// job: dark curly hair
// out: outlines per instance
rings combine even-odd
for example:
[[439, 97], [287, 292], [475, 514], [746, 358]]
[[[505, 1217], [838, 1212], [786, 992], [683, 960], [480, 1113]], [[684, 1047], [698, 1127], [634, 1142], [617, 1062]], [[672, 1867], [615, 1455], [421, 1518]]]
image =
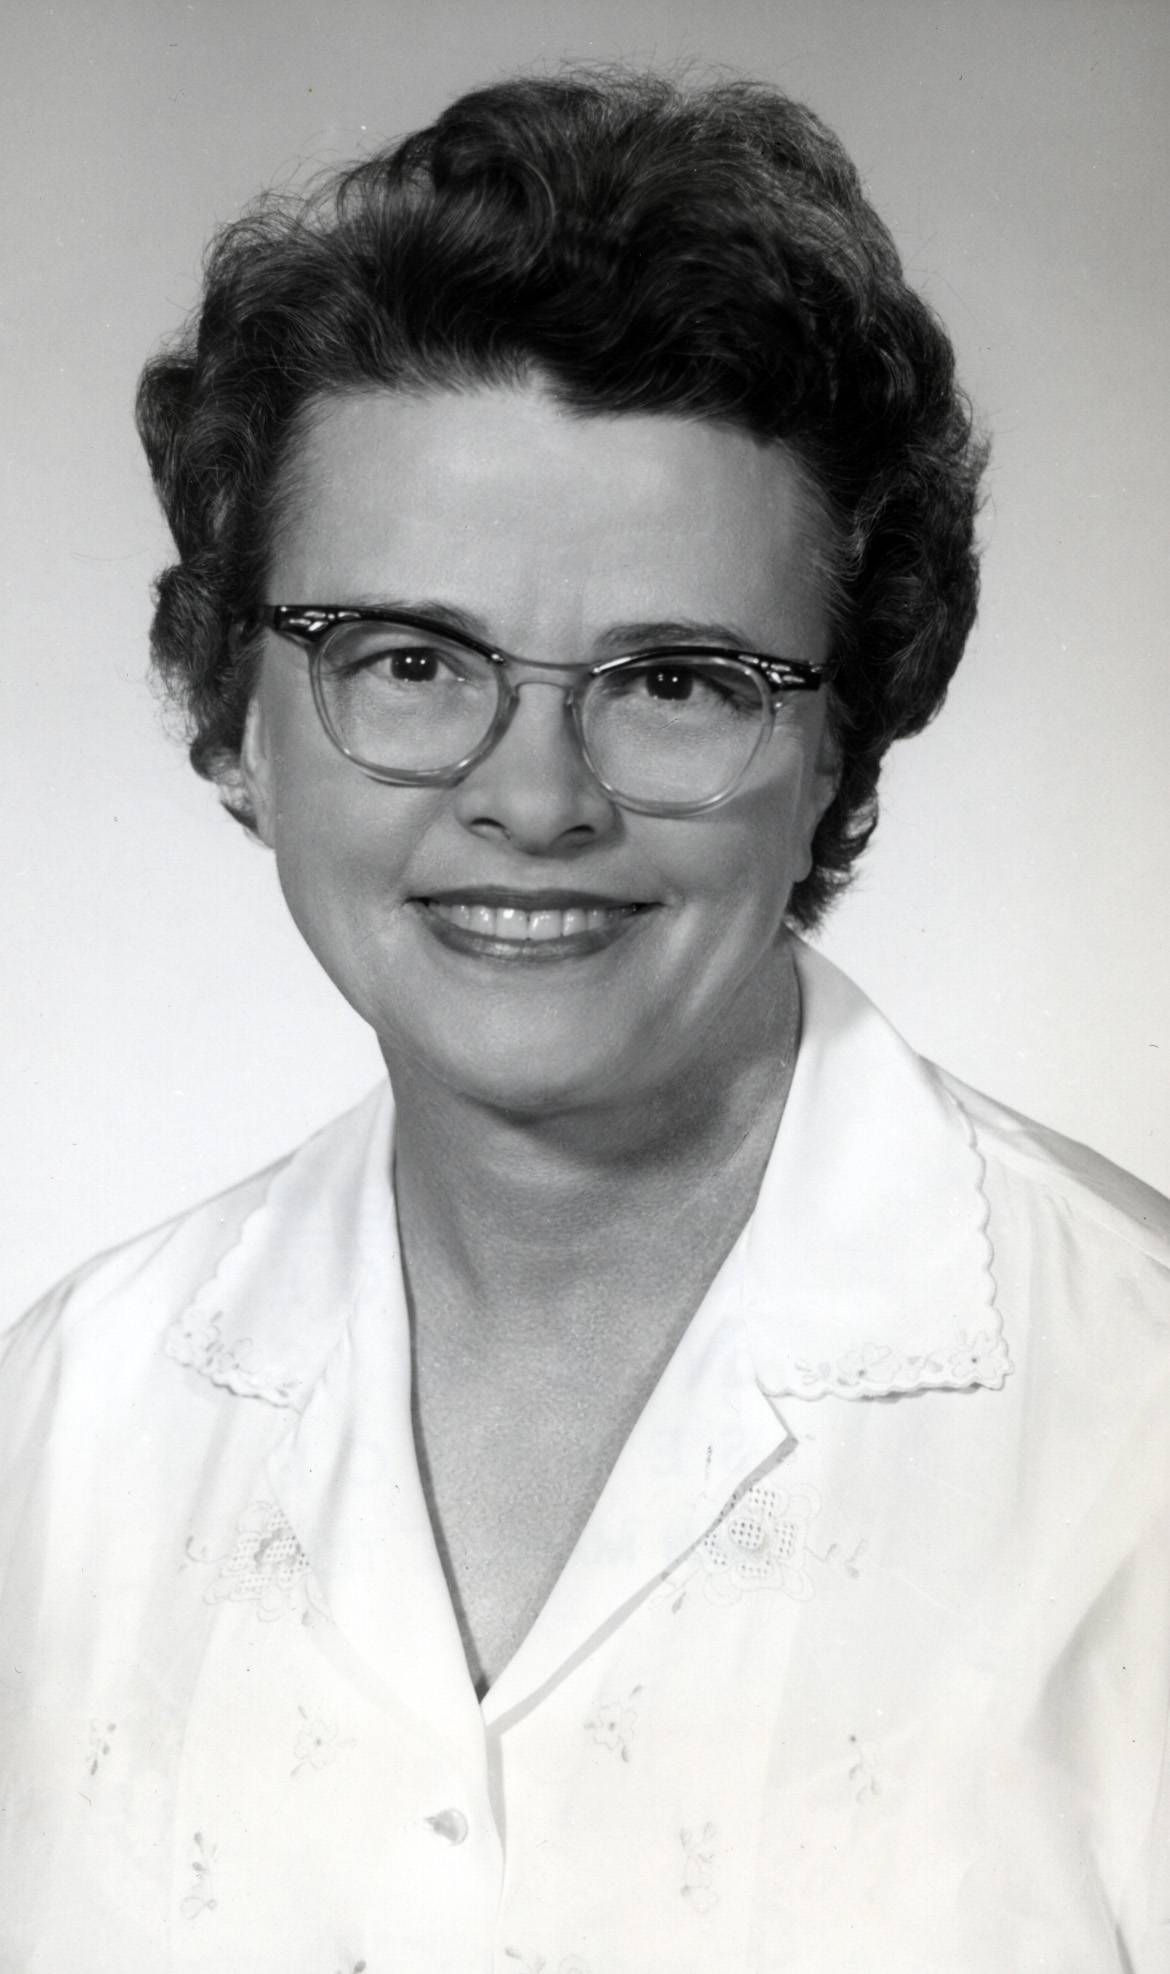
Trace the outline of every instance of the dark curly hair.
[[897, 251], [838, 141], [810, 111], [763, 84], [724, 81], [690, 90], [654, 74], [590, 71], [506, 82], [462, 96], [430, 127], [334, 176], [305, 198], [267, 196], [218, 236], [208, 254], [202, 303], [177, 345], [147, 364], [138, 393], [138, 426], [180, 558], [158, 580], [151, 650], [160, 673], [189, 716], [193, 765], [221, 783], [229, 808], [248, 823], [233, 775], [255, 672], [257, 643], [239, 632], [263, 597], [269, 546], [304, 413], [321, 395], [374, 386], [417, 391], [538, 379], [572, 412], [663, 412], [724, 422], [790, 449], [818, 494], [829, 544], [828, 601], [833, 629], [831, 711], [840, 757], [840, 785], [814, 836], [813, 867], [789, 901], [792, 921], [810, 928], [842, 885], [876, 824], [879, 765], [890, 742], [920, 730], [940, 707], [975, 614], [978, 584], [974, 531], [984, 450], [955, 379], [952, 345], [929, 307], [905, 284]]

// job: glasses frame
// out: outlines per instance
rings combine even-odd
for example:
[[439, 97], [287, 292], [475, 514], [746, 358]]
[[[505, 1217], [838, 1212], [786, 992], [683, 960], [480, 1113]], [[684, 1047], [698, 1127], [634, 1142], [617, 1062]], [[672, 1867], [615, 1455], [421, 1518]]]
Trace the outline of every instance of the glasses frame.
[[[424, 614], [378, 607], [275, 604], [255, 609], [243, 629], [265, 627], [308, 652], [314, 705], [324, 732], [339, 752], [372, 780], [395, 786], [453, 786], [491, 753], [507, 730], [517, 709], [521, 687], [509, 675], [510, 668], [573, 671], [573, 681], [563, 689], [581, 755], [594, 780], [619, 807], [641, 814], [679, 817], [705, 812], [726, 801], [740, 785], [771, 736], [780, 694], [818, 691], [826, 681], [826, 671], [807, 662], [755, 651], [700, 644], [654, 646], [576, 667], [554, 667], [503, 650]], [[582, 708], [588, 688], [595, 679], [625, 667], [670, 660], [702, 661], [750, 679], [759, 697], [761, 715], [757, 739], [749, 756], [730, 783], [714, 794], [697, 801], [658, 801], [629, 797], [600, 773], [587, 745]], [[334, 632], [354, 623], [387, 623], [426, 633], [464, 647], [490, 662], [497, 680], [498, 710], [484, 739], [462, 759], [442, 769], [390, 770], [359, 755], [345, 743], [332, 722], [322, 680], [325, 657]]]

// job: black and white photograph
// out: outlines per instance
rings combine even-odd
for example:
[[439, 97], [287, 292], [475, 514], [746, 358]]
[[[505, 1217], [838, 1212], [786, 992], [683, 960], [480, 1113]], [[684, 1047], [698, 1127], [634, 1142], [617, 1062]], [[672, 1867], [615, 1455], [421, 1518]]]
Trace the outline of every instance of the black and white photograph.
[[0, 1313], [0, 1974], [1170, 1974], [1170, 139], [1170, 16], [1161, 0], [728, 0], [337, 0], [67, 0], [11, 15], [1, 92], [9, 167], [3, 238], [6, 907], [4, 1188], [9, 1266]]

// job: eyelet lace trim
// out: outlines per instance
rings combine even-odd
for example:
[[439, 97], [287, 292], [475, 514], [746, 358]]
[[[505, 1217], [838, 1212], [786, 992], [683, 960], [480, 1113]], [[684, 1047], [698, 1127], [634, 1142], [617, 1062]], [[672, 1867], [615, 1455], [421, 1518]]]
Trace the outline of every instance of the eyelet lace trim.
[[947, 1101], [965, 1139], [971, 1165], [973, 1221], [970, 1229], [973, 1253], [981, 1279], [983, 1310], [977, 1327], [939, 1326], [940, 1338], [921, 1338], [925, 1347], [915, 1351], [897, 1349], [876, 1339], [854, 1342], [835, 1356], [783, 1353], [777, 1374], [760, 1385], [768, 1398], [836, 1396], [847, 1399], [890, 1396], [927, 1390], [1001, 1389], [1014, 1368], [997, 1299], [993, 1248], [989, 1232], [990, 1205], [985, 1186], [985, 1163], [969, 1116], [948, 1092]]
[[226, 1602], [255, 1605], [258, 1618], [268, 1623], [290, 1614], [303, 1617], [309, 1608], [321, 1609], [320, 1594], [313, 1579], [309, 1560], [283, 1510], [271, 1501], [254, 1501], [239, 1519], [230, 1546], [217, 1552], [210, 1544], [189, 1537], [185, 1554], [191, 1563], [216, 1569], [216, 1576], [204, 1592], [204, 1601], [210, 1604]]
[[847, 1398], [884, 1396], [929, 1389], [1001, 1388], [1012, 1368], [1007, 1342], [998, 1327], [969, 1336], [961, 1332], [953, 1348], [911, 1354], [900, 1353], [885, 1345], [870, 1342], [851, 1348], [835, 1361], [792, 1358], [781, 1385], [768, 1387], [769, 1395], [789, 1394], [804, 1397], [834, 1395]]
[[277, 1168], [262, 1196], [245, 1219], [237, 1237], [191, 1304], [174, 1319], [165, 1334], [164, 1347], [170, 1358], [202, 1374], [213, 1383], [240, 1396], [257, 1398], [279, 1407], [297, 1409], [307, 1378], [290, 1367], [287, 1357], [283, 1362], [268, 1358], [251, 1335], [224, 1337], [222, 1330], [224, 1308], [232, 1308], [234, 1286], [251, 1265], [263, 1239], [274, 1201], [294, 1159]]
[[[353, 1163], [356, 1112], [336, 1122], [274, 1168], [212, 1274], [164, 1333], [163, 1347], [170, 1358], [236, 1395], [302, 1412], [330, 1354], [359, 1308], [372, 1303], [381, 1314], [387, 1302], [386, 1262], [380, 1254], [365, 1255], [359, 1236], [355, 1257], [346, 1252], [344, 1280], [331, 1264], [316, 1265], [313, 1242], [303, 1268], [288, 1253], [288, 1240], [280, 1240], [274, 1253], [273, 1235], [301, 1229], [334, 1179], [337, 1149]], [[365, 1127], [358, 1149], [364, 1158], [372, 1098], [362, 1108]]]
[[282, 1375], [280, 1367], [265, 1361], [250, 1336], [226, 1341], [221, 1334], [221, 1312], [200, 1310], [198, 1301], [174, 1321], [166, 1333], [165, 1347], [170, 1358], [205, 1375], [212, 1383], [231, 1390], [235, 1395], [259, 1398], [279, 1407], [294, 1407], [304, 1385], [301, 1377]]

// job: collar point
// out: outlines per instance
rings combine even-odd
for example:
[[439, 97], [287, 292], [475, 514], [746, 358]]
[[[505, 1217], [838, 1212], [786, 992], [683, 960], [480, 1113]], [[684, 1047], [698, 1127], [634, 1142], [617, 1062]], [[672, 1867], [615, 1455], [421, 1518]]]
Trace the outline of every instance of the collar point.
[[951, 1347], [916, 1353], [903, 1353], [881, 1343], [867, 1343], [851, 1348], [832, 1358], [783, 1357], [760, 1388], [769, 1399], [788, 1397], [816, 1399], [828, 1396], [850, 1399], [901, 1396], [931, 1390], [1001, 1389], [1014, 1368], [1002, 1330], [997, 1326], [991, 1330], [957, 1338]]

